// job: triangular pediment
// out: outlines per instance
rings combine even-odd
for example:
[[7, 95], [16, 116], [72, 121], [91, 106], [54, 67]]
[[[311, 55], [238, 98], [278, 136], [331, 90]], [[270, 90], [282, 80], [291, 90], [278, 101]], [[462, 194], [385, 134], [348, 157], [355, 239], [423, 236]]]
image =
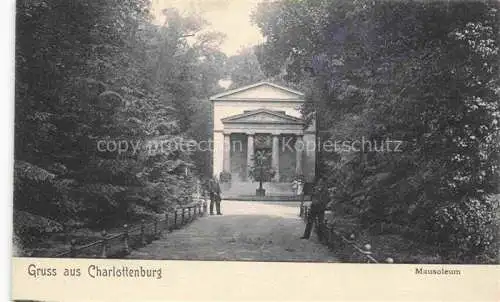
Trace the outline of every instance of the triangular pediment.
[[255, 84], [246, 86], [236, 89], [230, 90], [213, 96], [209, 99], [213, 101], [224, 100], [302, 100], [304, 96], [301, 92], [282, 86], [268, 82], [261, 82]]
[[248, 111], [238, 115], [232, 116], [222, 119], [223, 124], [247, 123], [268, 124], [303, 124], [304, 122], [302, 119], [288, 115], [280, 111], [274, 111], [266, 109], [260, 109], [252, 111]]

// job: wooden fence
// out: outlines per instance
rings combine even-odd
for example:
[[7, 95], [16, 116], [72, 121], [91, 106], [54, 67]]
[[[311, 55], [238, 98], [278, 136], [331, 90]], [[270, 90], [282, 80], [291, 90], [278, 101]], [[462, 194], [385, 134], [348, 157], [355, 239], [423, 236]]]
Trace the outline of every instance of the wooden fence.
[[121, 258], [129, 254], [131, 250], [144, 246], [161, 237], [165, 231], [167, 232], [178, 229], [200, 217], [205, 216], [207, 212], [207, 202], [203, 201], [179, 207], [171, 212], [165, 212], [164, 217], [148, 221], [142, 220], [139, 226], [129, 227], [127, 224], [123, 225], [123, 229], [120, 233], [109, 236], [105, 231], [101, 231], [102, 239], [82, 246], [78, 246], [74, 239], [70, 241], [70, 249], [61, 253], [55, 255], [54, 257], [85, 258]]
[[[314, 226], [316, 232], [319, 236], [323, 244], [327, 245], [330, 250], [345, 250], [346, 247], [349, 247], [349, 253], [355, 253], [360, 255], [365, 259], [367, 263], [394, 263], [393, 258], [389, 257], [382, 261], [377, 259], [372, 251], [372, 246], [368, 243], [361, 245], [356, 242], [356, 236], [352, 234], [346, 236], [335, 229], [333, 222], [330, 222], [326, 219], [321, 222], [316, 219]], [[307, 224], [307, 220], [310, 213], [310, 205], [302, 204], [300, 207], [299, 215]], [[340, 255], [344, 257], [348, 255]]]

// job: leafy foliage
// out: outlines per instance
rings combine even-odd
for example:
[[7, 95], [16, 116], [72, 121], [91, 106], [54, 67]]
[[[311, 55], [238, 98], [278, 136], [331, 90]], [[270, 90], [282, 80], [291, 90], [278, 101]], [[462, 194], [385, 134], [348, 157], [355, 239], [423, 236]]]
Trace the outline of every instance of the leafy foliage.
[[[130, 220], [188, 202], [193, 190], [195, 175], [189, 171], [195, 162], [203, 162], [210, 153], [197, 154], [177, 149], [153, 153], [145, 148], [151, 140], [173, 140], [206, 139], [210, 123], [209, 115], [210, 107], [199, 99], [219, 90], [217, 83], [223, 72], [221, 68], [226, 58], [218, 49], [222, 36], [216, 34], [195, 36], [206, 23], [196, 15], [184, 16], [174, 10], [165, 11], [165, 26], [154, 26], [151, 22], [149, 12], [150, 1], [142, 0], [81, 1], [47, 0], [26, 1], [17, 1], [15, 152], [15, 195], [14, 205], [16, 212], [15, 228], [22, 242], [29, 238], [33, 228], [47, 232], [41, 225], [59, 224], [67, 228], [73, 227], [108, 228], [124, 220]], [[199, 176], [210, 172], [206, 165], [196, 172]], [[187, 43], [186, 34], [195, 35], [193, 43]]]
[[454, 246], [459, 248], [460, 251], [465, 251], [467, 257], [482, 251], [486, 247], [492, 245], [496, 239], [495, 233], [495, 229], [491, 227], [495, 216], [496, 208], [492, 201], [481, 202], [477, 200], [464, 200], [459, 202], [451, 203], [447, 206], [436, 211], [433, 222], [433, 226], [437, 229], [435, 233], [442, 237], [437, 239], [449, 247], [447, 248], [451, 251]]
[[16, 226], [16, 234], [22, 234], [26, 237], [27, 233], [31, 239], [46, 233], [58, 232], [63, 230], [63, 226], [57, 222], [53, 220], [48, 219], [44, 217], [36, 215], [23, 211], [16, 211], [14, 214], [14, 223]]
[[231, 86], [228, 88], [235, 88], [256, 83], [265, 79], [266, 78], [260, 67], [258, 59], [255, 53], [255, 49], [250, 47], [246, 48], [242, 48], [237, 55], [229, 57], [226, 63], [225, 68], [228, 76], [231, 80]]
[[259, 189], [262, 189], [262, 183], [271, 181], [274, 176], [275, 176], [276, 172], [271, 164], [271, 154], [268, 150], [262, 149], [264, 150], [257, 150], [253, 157], [253, 164], [249, 168], [249, 177], [254, 180], [259, 182]]
[[[499, 77], [498, 2], [422, 2], [362, 1], [300, 1], [285, 0], [262, 3], [253, 18], [266, 38], [266, 43], [259, 46], [258, 57], [266, 75], [275, 75], [285, 70], [285, 79], [303, 87], [309, 93], [304, 113], [316, 112], [321, 139], [350, 142], [365, 139], [367, 146], [351, 152], [322, 152], [320, 160], [320, 176], [330, 184], [334, 201], [346, 211], [358, 217], [366, 229], [376, 229], [377, 225], [389, 222], [400, 226], [400, 231], [411, 238], [429, 242], [444, 253], [454, 250], [464, 255], [482, 253], [491, 243], [491, 227], [494, 208], [490, 196], [498, 191], [499, 171]], [[399, 149], [381, 152], [369, 147], [389, 141], [400, 141]]]

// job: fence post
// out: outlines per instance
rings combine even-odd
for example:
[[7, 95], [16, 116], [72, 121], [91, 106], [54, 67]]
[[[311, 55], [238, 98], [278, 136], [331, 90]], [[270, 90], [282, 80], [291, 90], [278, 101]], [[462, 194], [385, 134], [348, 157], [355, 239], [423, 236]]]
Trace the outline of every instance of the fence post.
[[191, 212], [192, 208], [190, 207], [188, 207], [187, 211], [188, 209], [188, 220], [186, 221], [190, 222], [191, 220], [191, 216], [192, 218]]
[[328, 236], [329, 230], [328, 223], [328, 219], [325, 217], [323, 220], [321, 230], [321, 235], [324, 243], [325, 241], [327, 245], [329, 244], [329, 240]]
[[197, 207], [199, 206], [195, 205], [193, 208], [193, 218], [194, 220], [197, 216]]
[[365, 244], [363, 247], [362, 253], [368, 258], [367, 263], [370, 263], [371, 258], [370, 257], [372, 253], [371, 250], [371, 245], [369, 244]]
[[67, 225], [63, 225], [64, 239], [64, 243], [70, 243], [71, 239], [70, 238], [71, 233], [70, 235], [69, 227]]
[[140, 235], [140, 243], [143, 247], [144, 246], [146, 245], [145, 234], [145, 223], [144, 219], [141, 220]]
[[178, 215], [177, 210], [176, 208], [174, 211], [174, 224], [173, 228], [176, 228], [177, 226], [177, 219]]
[[332, 223], [329, 234], [330, 245], [332, 249], [333, 249], [335, 245], [334, 242], [335, 235], [334, 232], [334, 226]]
[[350, 244], [354, 244], [355, 240], [356, 239], [355, 234], [351, 233], [349, 237], [350, 238], [345, 238], [344, 236], [342, 241], [341, 239], [342, 244], [342, 248], [344, 248]]
[[76, 241], [75, 239], [71, 239], [70, 242], [70, 257], [72, 258], [76, 257]]
[[159, 227], [159, 220], [156, 216], [154, 224], [154, 237], [155, 239], [159, 239], [161, 236], [161, 227]]
[[103, 237], [102, 241], [102, 245], [101, 258], [107, 258], [107, 244], [108, 246], [107, 237], [107, 233], [104, 229], [101, 233], [102, 237]]
[[168, 212], [165, 212], [165, 227], [167, 230], [168, 232], [169, 228], [169, 219]]
[[203, 206], [203, 215], [206, 215], [207, 211], [207, 203], [208, 202], [204, 201]]
[[128, 255], [130, 253], [129, 242], [129, 234], [128, 225], [126, 224], [124, 224], [124, 249], [123, 251], [125, 255]]
[[185, 218], [185, 208], [182, 208], [181, 219], [181, 226], [184, 225], [185, 221], [184, 222]]
[[327, 247], [330, 247], [331, 243], [331, 232], [332, 226], [327, 224], [325, 221], [325, 231], [324, 236], [326, 243]]

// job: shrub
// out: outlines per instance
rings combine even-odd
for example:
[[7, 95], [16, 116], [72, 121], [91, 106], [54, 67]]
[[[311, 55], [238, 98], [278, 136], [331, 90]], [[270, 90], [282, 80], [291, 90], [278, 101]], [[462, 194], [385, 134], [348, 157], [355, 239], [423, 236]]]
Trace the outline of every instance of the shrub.
[[498, 201], [491, 199], [486, 199], [482, 201], [477, 199], [464, 198], [458, 202], [449, 204], [437, 210], [432, 217], [431, 221], [434, 233], [434, 240], [441, 243], [442, 251], [457, 250], [461, 251], [458, 256], [466, 256], [477, 255], [485, 251], [495, 240], [495, 213], [498, 207]]
[[17, 244], [17, 247], [30, 243], [44, 234], [63, 231], [63, 226], [56, 221], [37, 215], [28, 212], [15, 210], [14, 213], [14, 244]]
[[298, 181], [304, 183], [305, 183], [305, 176], [302, 174], [295, 174], [293, 177], [293, 181]]

